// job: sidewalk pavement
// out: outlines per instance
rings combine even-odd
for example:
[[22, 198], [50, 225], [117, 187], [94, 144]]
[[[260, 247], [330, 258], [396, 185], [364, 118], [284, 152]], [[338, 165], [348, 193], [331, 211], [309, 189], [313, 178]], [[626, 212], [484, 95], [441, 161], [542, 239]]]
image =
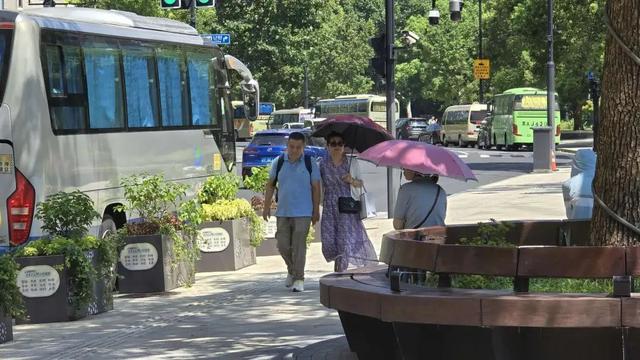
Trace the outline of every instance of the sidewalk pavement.
[[[318, 278], [332, 271], [332, 265], [323, 260], [320, 243], [312, 243], [308, 251], [305, 293], [293, 293], [284, 287], [286, 271], [280, 256], [259, 257], [256, 265], [234, 272], [199, 273], [194, 287], [182, 288], [160, 295], [121, 295], [116, 298], [114, 311], [73, 322], [29, 325], [21, 325], [14, 328], [15, 342], [0, 345], [0, 359], [265, 359], [356, 359], [354, 355], [350, 353], [336, 312], [320, 305]], [[448, 200], [447, 224], [487, 221], [491, 218], [498, 220], [527, 219], [559, 219], [565, 216], [560, 184], [570, 176], [567, 168], [553, 173], [526, 174], [450, 196]], [[377, 251], [380, 247], [382, 235], [392, 229], [391, 219], [371, 219], [364, 222]]]

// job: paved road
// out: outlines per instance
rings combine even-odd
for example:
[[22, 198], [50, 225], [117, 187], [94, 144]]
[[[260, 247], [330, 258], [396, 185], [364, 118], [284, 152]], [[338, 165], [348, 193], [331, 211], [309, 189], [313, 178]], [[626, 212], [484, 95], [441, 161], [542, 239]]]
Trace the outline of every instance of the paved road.
[[[529, 151], [514, 151], [510, 152], [493, 150], [480, 150], [473, 148], [460, 148], [450, 147], [449, 149], [457, 154], [463, 161], [469, 165], [478, 179], [478, 183], [474, 181], [465, 182], [441, 177], [440, 183], [449, 196], [459, 192], [512, 177], [531, 172], [533, 168], [533, 153]], [[374, 195], [378, 212], [387, 212], [387, 197], [386, 168], [378, 167], [367, 162], [360, 160], [360, 167], [368, 191]], [[559, 167], [570, 166], [573, 155], [568, 153], [558, 152], [556, 158]], [[242, 150], [248, 143], [237, 143], [237, 170], [240, 175]], [[246, 197], [251, 195], [247, 192], [241, 192], [241, 196]], [[400, 171], [396, 171], [396, 176], [400, 179]], [[400, 180], [404, 183], [404, 179]]]

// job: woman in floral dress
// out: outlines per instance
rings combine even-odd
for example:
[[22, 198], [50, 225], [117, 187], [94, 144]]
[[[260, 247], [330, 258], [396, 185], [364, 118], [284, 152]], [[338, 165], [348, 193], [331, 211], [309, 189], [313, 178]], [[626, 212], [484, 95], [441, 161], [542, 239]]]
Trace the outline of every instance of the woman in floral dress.
[[363, 183], [362, 179], [353, 178], [351, 174], [360, 174], [356, 171], [357, 161], [350, 162], [345, 154], [344, 139], [339, 133], [332, 133], [327, 138], [327, 144], [330, 155], [324, 159], [320, 165], [323, 188], [323, 209], [321, 221], [321, 235], [323, 255], [328, 262], [335, 261], [335, 271], [340, 272], [346, 270], [349, 265], [362, 266], [376, 262], [377, 256], [363, 224], [359, 214], [340, 213], [338, 209], [338, 198], [352, 196], [351, 188], [363, 188]]

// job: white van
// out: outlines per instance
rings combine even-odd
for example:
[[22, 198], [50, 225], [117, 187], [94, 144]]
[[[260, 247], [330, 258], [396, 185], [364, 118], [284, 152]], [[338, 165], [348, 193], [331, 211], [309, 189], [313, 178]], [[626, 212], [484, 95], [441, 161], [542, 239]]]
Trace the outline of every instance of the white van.
[[301, 108], [279, 110], [272, 112], [270, 119], [267, 125], [268, 129], [278, 129], [283, 128], [283, 124], [294, 123], [301, 123], [303, 124], [305, 120], [315, 118], [312, 109], [307, 109], [300, 107]]
[[473, 145], [477, 142], [479, 129], [482, 121], [488, 114], [487, 105], [485, 104], [474, 103], [469, 105], [456, 105], [448, 107], [445, 111], [442, 118], [443, 132], [443, 141], [444, 145], [452, 143], [461, 147], [465, 147], [469, 145]]

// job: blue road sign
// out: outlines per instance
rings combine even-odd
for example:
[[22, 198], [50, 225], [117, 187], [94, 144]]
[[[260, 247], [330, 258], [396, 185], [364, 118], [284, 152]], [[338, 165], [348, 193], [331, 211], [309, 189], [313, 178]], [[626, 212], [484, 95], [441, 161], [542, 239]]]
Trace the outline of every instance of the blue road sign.
[[210, 39], [212, 43], [220, 45], [230, 45], [231, 43], [231, 36], [228, 32], [223, 34], [213, 34], [201, 35], [204, 37]]

